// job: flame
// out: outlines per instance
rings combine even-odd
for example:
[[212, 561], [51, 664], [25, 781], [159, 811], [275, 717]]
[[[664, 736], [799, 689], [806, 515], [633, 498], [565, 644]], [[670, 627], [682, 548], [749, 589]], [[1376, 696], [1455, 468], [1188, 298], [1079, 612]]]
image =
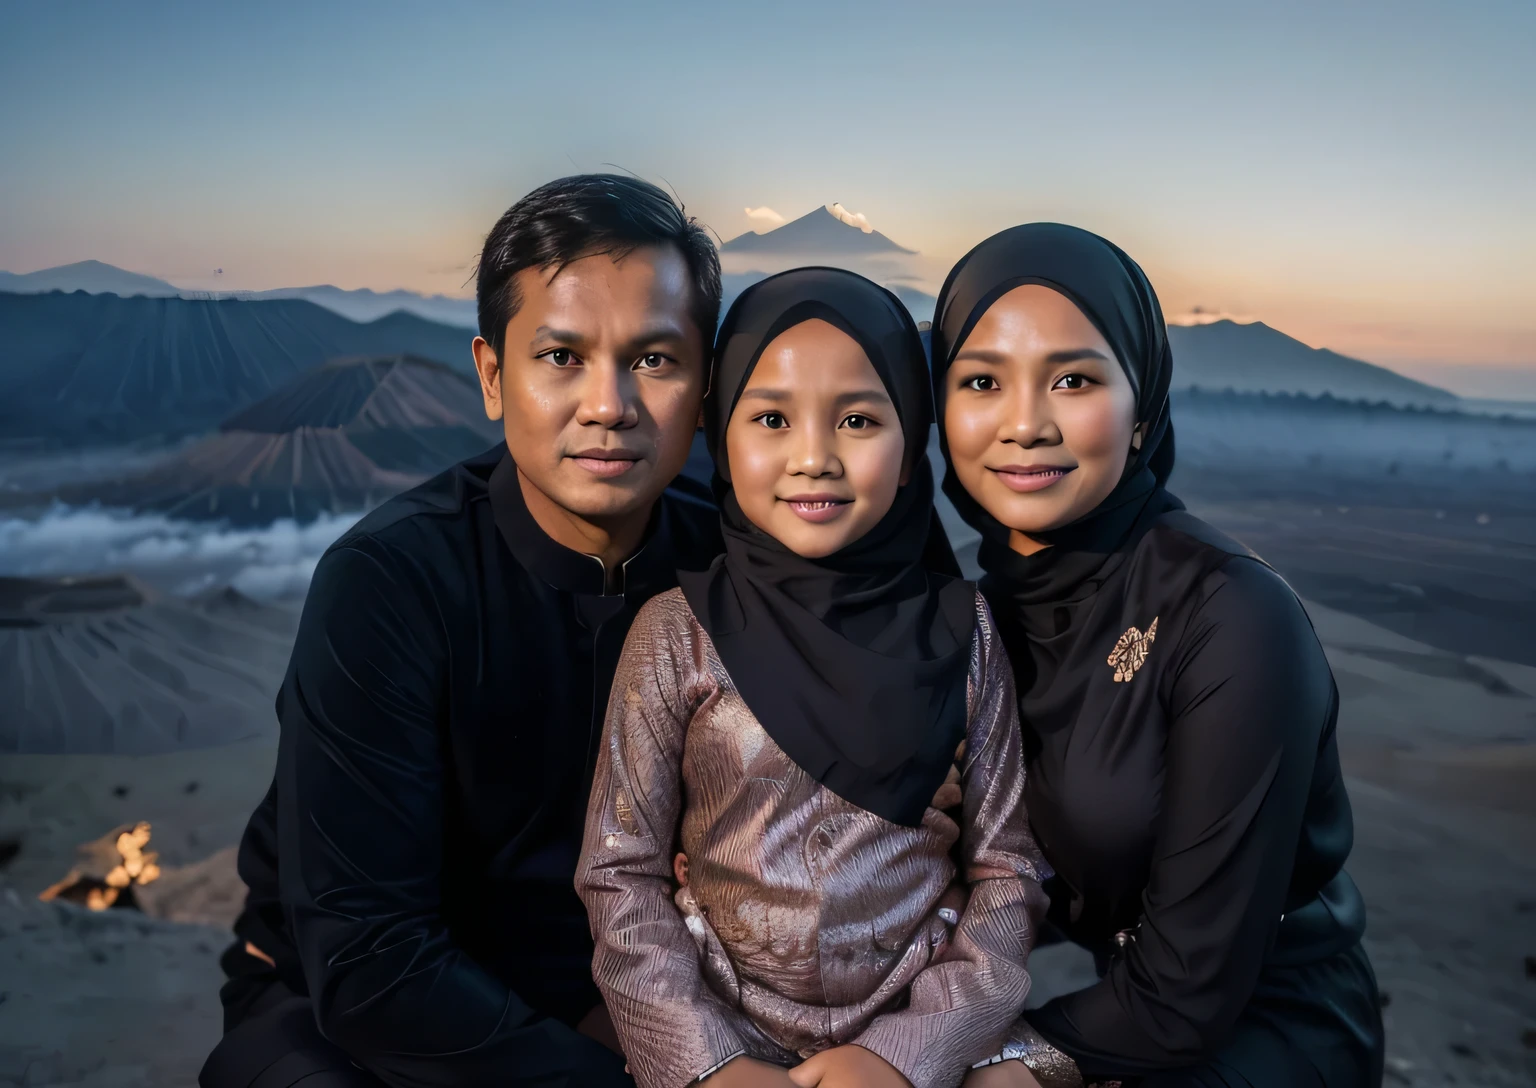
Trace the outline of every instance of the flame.
[[82, 848], [82, 854], [98, 855], [104, 849], [117, 854], [117, 861], [107, 869], [104, 875], [95, 875], [76, 866], [64, 880], [41, 892], [39, 898], [46, 901], [60, 898], [81, 902], [91, 911], [103, 911], [115, 905], [124, 890], [132, 886], [149, 884], [161, 876], [157, 852], [145, 850], [151, 838], [151, 824], [139, 822], [118, 834], [112, 846], [107, 848], [103, 841]]

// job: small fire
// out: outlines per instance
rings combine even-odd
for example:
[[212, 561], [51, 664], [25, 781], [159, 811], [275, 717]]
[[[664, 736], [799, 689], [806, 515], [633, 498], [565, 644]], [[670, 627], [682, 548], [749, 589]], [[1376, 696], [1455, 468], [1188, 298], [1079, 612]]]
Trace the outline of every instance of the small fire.
[[92, 911], [102, 911], [114, 906], [125, 891], [135, 885], [149, 884], [161, 875], [157, 852], [145, 850], [151, 838], [151, 824], [140, 822], [80, 847], [81, 861], [64, 880], [45, 890], [38, 898], [45, 900], [63, 899], [83, 904]]

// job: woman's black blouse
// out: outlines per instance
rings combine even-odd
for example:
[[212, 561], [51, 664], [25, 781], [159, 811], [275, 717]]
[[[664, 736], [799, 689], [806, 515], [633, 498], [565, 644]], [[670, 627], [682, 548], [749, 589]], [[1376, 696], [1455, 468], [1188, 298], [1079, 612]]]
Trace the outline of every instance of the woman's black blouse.
[[1028, 1015], [1034, 1027], [1091, 1075], [1135, 1075], [1196, 1062], [1221, 1044], [1248, 1005], [1263, 973], [1270, 968], [1321, 961], [1358, 943], [1365, 921], [1360, 895], [1342, 868], [1352, 842], [1352, 819], [1336, 748], [1337, 689], [1317, 637], [1293, 590], [1255, 556], [1180, 509], [1158, 516], [1077, 600], [1042, 612], [1018, 608], [996, 576], [983, 580], [1017, 673], [1028, 760], [1027, 803], [1040, 844], [1053, 868], [1051, 918], [1068, 937], [1099, 952], [1109, 968], [1097, 984], [1057, 999]]

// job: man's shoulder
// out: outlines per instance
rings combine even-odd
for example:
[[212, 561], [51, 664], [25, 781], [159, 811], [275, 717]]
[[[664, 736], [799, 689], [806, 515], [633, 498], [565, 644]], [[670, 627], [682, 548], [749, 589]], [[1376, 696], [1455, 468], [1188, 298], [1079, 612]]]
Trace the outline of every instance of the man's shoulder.
[[460, 462], [416, 486], [390, 498], [362, 518], [333, 542], [329, 552], [345, 549], [368, 552], [391, 552], [408, 554], [453, 546], [468, 540], [473, 531], [477, 505], [487, 500], [489, 476], [505, 451], [498, 447]]

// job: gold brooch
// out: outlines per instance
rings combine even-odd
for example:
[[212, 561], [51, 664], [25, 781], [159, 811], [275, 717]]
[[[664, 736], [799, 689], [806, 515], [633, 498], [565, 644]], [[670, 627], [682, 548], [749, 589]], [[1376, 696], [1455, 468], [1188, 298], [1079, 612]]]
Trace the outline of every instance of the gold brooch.
[[1133, 626], [1120, 636], [1106, 662], [1114, 668], [1114, 682], [1129, 682], [1145, 662], [1149, 649], [1155, 639], [1157, 630], [1157, 618], [1155, 617], [1145, 634]]

